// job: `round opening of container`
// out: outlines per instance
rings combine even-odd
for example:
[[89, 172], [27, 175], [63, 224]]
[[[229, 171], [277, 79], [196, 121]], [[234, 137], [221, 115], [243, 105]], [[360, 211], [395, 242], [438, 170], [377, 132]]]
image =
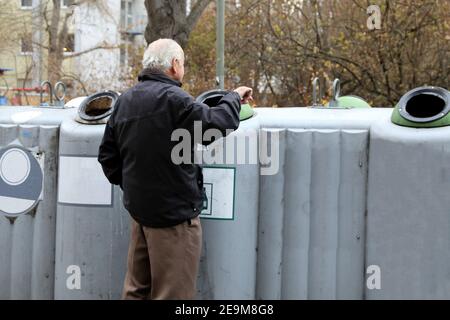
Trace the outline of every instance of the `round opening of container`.
[[443, 112], [446, 105], [444, 100], [438, 96], [429, 94], [421, 94], [411, 98], [407, 103], [405, 107], [405, 111], [412, 116], [416, 118], [429, 118], [437, 115]]
[[95, 94], [87, 98], [81, 105], [79, 109], [79, 114], [80, 118], [86, 121], [97, 121], [105, 118], [111, 115], [113, 111], [114, 105], [118, 98], [118, 93], [107, 91], [109, 92], [104, 92]]
[[[210, 107], [214, 107], [218, 105], [220, 101], [225, 95], [229, 93], [228, 91], [220, 90], [211, 90], [200, 95], [196, 100], [201, 103], [203, 103], [209, 106]], [[241, 104], [240, 121], [244, 121], [248, 119], [253, 117], [256, 114], [253, 108], [248, 104]]]
[[108, 97], [104, 96], [106, 97], [100, 97], [96, 99], [89, 102], [86, 107], [85, 111], [86, 115], [93, 117], [96, 117], [102, 115], [112, 109], [112, 98]]
[[415, 122], [429, 122], [438, 120], [446, 116], [450, 110], [450, 106], [448, 102], [448, 99], [443, 89], [437, 88], [430, 88], [426, 89], [418, 89], [417, 91], [413, 91], [401, 99], [399, 106], [399, 113], [406, 119]]
[[225, 95], [229, 93], [228, 91], [222, 90], [212, 90], [205, 92], [198, 96], [196, 100], [201, 103], [203, 103], [211, 107], [215, 107]]

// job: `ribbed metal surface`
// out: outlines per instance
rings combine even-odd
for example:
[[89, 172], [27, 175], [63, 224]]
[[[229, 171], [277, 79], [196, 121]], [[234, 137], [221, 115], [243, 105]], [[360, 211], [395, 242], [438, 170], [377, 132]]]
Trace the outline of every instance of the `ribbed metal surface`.
[[280, 172], [274, 176], [262, 176], [260, 184], [260, 201], [257, 288], [257, 299], [362, 299], [364, 280], [364, 223], [366, 195], [368, 130], [351, 130], [261, 129], [269, 134], [276, 134], [280, 136]]
[[53, 299], [55, 231], [56, 209], [56, 194], [58, 159], [58, 136], [59, 126], [1, 124], [0, 129], [0, 148], [12, 143], [19, 144], [38, 153], [42, 153], [44, 157], [43, 172], [44, 176], [43, 199], [30, 213], [18, 216], [14, 219], [9, 219], [0, 213], [0, 299]]

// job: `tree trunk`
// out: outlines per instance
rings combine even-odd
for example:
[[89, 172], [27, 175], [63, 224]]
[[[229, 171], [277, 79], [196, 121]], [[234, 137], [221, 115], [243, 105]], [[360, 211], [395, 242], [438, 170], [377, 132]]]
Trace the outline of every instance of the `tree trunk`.
[[48, 59], [48, 79], [53, 83], [59, 80], [61, 69], [62, 60], [60, 57], [58, 36], [59, 30], [59, 25], [61, 5], [61, 1], [57, 0], [52, 0], [52, 4], [53, 6], [51, 14], [50, 23], [48, 27], [49, 42]]
[[189, 14], [186, 18], [186, 0], [145, 0], [145, 4], [147, 11], [149, 21], [145, 31], [145, 38], [148, 44], [161, 38], [170, 38], [175, 40], [184, 48], [186, 47], [190, 34], [196, 23], [205, 9], [212, 0], [197, 0]]

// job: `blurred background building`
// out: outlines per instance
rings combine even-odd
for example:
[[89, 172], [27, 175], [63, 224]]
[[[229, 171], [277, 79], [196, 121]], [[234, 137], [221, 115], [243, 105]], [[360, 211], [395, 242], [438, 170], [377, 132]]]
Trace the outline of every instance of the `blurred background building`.
[[[81, 0], [16, 0], [14, 1], [0, 1], [0, 26], [2, 30], [0, 41], [0, 68], [13, 69], [5, 72], [0, 83], [1, 91], [16, 103], [31, 103], [40, 94], [35, 90], [41, 82], [48, 79], [52, 82], [63, 80], [68, 86], [68, 95], [88, 94], [104, 88], [119, 89], [128, 76], [131, 48], [143, 47], [145, 43], [143, 34], [147, 21], [144, 0], [103, 0], [99, 1]], [[29, 101], [16, 101], [25, 99]]]

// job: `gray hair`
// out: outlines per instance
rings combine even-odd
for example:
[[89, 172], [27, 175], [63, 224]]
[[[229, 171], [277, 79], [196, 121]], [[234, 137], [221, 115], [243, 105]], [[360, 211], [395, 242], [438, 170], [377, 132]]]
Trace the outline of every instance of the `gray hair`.
[[184, 60], [184, 54], [183, 50], [179, 44], [175, 41], [171, 39], [159, 39], [149, 44], [149, 45], [144, 54], [142, 63], [144, 68], [155, 69], [161, 71], [165, 71], [169, 69], [172, 65], [173, 59], [177, 59], [181, 62], [185, 61]]

